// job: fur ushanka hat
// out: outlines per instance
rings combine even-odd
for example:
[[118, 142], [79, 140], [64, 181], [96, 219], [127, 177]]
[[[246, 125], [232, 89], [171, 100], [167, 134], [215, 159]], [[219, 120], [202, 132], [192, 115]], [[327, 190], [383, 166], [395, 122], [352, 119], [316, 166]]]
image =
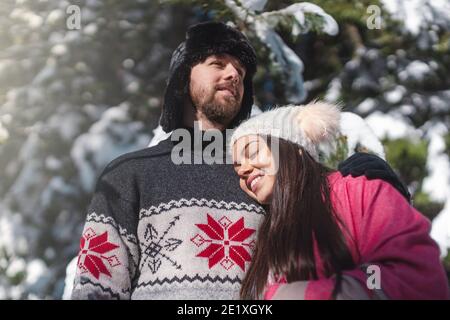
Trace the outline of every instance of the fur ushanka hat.
[[229, 54], [237, 58], [246, 67], [246, 74], [243, 82], [244, 86], [244, 91], [241, 109], [228, 128], [233, 128], [243, 120], [249, 118], [253, 102], [253, 92], [252, 79], [256, 71], [256, 55], [254, 50], [245, 36], [237, 30], [223, 23], [217, 22], [206, 22], [194, 25], [188, 29], [185, 41], [180, 44], [173, 54], [171, 59], [167, 84], [165, 92], [163, 108], [160, 120], [160, 124], [165, 132], [169, 132], [182, 126], [183, 114], [183, 105], [185, 98], [189, 93], [189, 84], [191, 67], [205, 60], [208, 56], [216, 54]]

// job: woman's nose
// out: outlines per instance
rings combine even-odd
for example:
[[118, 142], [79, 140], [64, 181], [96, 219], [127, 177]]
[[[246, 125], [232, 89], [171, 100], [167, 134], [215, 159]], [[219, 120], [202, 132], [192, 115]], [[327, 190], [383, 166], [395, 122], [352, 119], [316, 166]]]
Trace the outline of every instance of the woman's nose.
[[246, 163], [242, 163], [238, 171], [238, 175], [241, 176], [246, 176], [250, 174], [252, 172], [253, 168], [247, 161]]

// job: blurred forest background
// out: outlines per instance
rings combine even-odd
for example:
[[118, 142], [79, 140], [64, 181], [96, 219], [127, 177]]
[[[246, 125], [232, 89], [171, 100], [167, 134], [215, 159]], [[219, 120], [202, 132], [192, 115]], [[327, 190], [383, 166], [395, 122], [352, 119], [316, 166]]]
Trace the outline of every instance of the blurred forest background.
[[290, 102], [303, 103], [319, 98], [342, 103], [346, 110], [362, 116], [383, 144], [387, 160], [398, 173], [414, 195], [414, 205], [433, 222], [432, 235], [440, 245], [443, 261], [450, 274], [450, 130], [450, 2], [446, 0], [336, 0], [332, 1], [316, 0], [303, 3], [287, 0], [215, 0], [205, 1], [105, 0], [1, 0], [0, 5], [0, 299], [60, 299], [63, 295], [67, 264], [76, 256], [87, 207], [98, 176], [109, 161], [124, 153], [146, 147], [154, 136], [158, 123], [171, 53], [184, 38], [187, 25], [208, 20], [231, 21], [247, 35], [257, 50], [259, 65], [255, 80], [256, 105], [263, 109]]

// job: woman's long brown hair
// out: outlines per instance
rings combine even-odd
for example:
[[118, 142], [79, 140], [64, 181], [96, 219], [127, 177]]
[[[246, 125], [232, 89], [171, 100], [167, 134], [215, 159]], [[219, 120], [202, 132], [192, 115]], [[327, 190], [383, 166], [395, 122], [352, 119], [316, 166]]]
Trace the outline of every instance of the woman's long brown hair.
[[[318, 275], [314, 252], [314, 239], [324, 266], [325, 276], [336, 276], [337, 284], [333, 293], [333, 298], [339, 290], [341, 275], [343, 270], [353, 267], [353, 261], [342, 232], [339, 226], [340, 222], [334, 211], [330, 198], [330, 192], [327, 177], [331, 171], [318, 163], [304, 150], [300, 154], [299, 146], [278, 138], [279, 156], [274, 159], [280, 159], [273, 192], [270, 204], [266, 207], [267, 213], [258, 231], [256, 248], [248, 272], [243, 280], [240, 293], [241, 299], [261, 299], [270, 272], [276, 275], [284, 276], [288, 282], [317, 279]], [[267, 137], [266, 141], [269, 148], [274, 137]]]

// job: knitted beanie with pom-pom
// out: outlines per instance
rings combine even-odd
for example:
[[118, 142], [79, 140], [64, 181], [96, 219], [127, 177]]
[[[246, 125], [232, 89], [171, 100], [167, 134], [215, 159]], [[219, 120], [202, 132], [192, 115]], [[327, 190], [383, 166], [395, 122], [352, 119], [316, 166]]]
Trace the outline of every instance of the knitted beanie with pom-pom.
[[338, 106], [324, 102], [313, 102], [306, 105], [290, 105], [277, 108], [260, 114], [246, 121], [236, 128], [231, 137], [230, 147], [240, 138], [249, 135], [259, 135], [270, 136], [283, 139], [296, 144], [302, 147], [317, 161], [319, 160], [318, 146], [322, 144], [331, 144], [337, 136], [339, 132], [340, 122], [340, 110]]

